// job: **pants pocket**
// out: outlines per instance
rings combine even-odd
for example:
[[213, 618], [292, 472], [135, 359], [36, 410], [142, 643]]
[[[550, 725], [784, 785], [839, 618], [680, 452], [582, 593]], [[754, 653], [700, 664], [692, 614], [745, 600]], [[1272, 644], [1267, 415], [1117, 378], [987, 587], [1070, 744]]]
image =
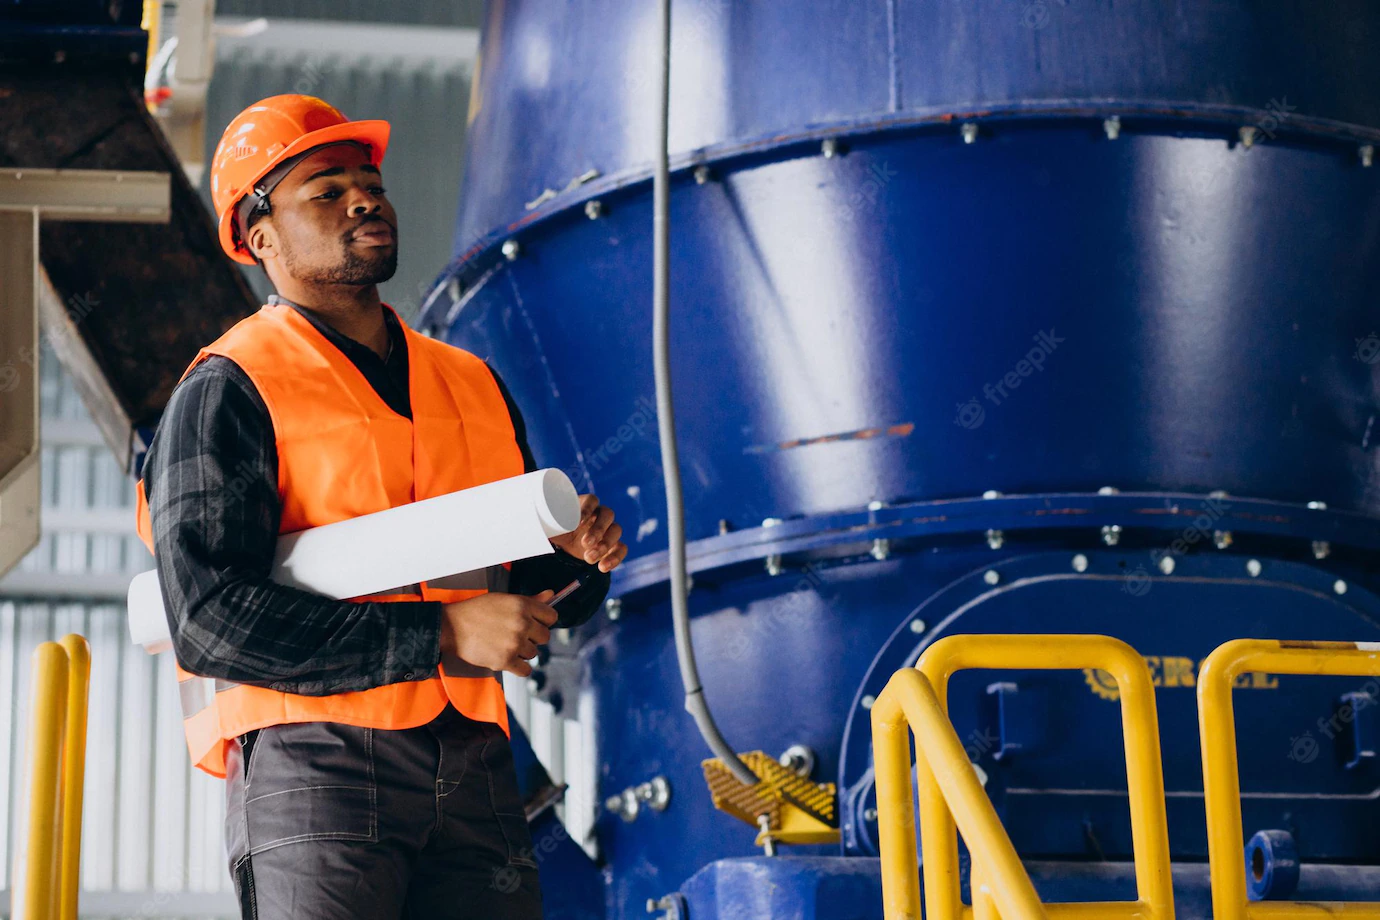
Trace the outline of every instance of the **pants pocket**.
[[508, 865], [533, 869], [537, 868], [530, 832], [517, 782], [511, 748], [507, 736], [495, 725], [489, 725], [490, 735], [483, 747], [481, 758], [488, 776], [491, 804], [495, 819], [508, 850]]
[[232, 877], [240, 909], [242, 920], [257, 920], [258, 915], [252, 867], [250, 857], [246, 855], [240, 858], [234, 865], [232, 871]]
[[314, 840], [349, 840], [374, 842], [378, 841], [377, 794], [373, 754], [373, 729], [326, 722], [275, 725], [261, 730], [253, 740], [244, 793], [244, 826], [248, 856], [288, 844]]

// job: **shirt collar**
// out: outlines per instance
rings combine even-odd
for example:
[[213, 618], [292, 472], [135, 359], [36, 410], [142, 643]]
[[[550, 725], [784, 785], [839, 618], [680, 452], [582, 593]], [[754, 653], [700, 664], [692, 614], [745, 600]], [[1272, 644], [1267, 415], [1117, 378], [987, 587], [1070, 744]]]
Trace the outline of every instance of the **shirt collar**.
[[[267, 303], [271, 305], [282, 305], [291, 307], [307, 320], [333, 344], [348, 355], [366, 353], [375, 358], [379, 357], [367, 346], [340, 333], [318, 316], [311, 310], [274, 293], [268, 296]], [[393, 310], [384, 306], [383, 313], [394, 357], [406, 353], [405, 338], [398, 319]]]

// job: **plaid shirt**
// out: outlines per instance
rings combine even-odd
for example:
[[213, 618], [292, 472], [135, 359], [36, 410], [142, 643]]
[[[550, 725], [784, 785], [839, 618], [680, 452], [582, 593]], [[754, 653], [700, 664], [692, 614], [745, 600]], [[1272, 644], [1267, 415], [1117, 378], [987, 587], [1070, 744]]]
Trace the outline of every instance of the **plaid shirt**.
[[[142, 475], [149, 502], [156, 561], [177, 660], [190, 673], [297, 694], [326, 695], [433, 677], [440, 660], [440, 601], [362, 602], [339, 601], [270, 581], [280, 521], [276, 447], [271, 416], [249, 377], [231, 359], [212, 355], [195, 367], [173, 391], [147, 455]], [[270, 300], [292, 306], [350, 359], [390, 408], [411, 419], [407, 346], [402, 330], [390, 310], [384, 313], [392, 348], [387, 363], [369, 348], [342, 335], [306, 309], [273, 296]], [[509, 590], [525, 594], [563, 587], [579, 575], [593, 572], [591, 579], [562, 604], [562, 622], [583, 623], [605, 599], [611, 576], [559, 549], [553, 554], [513, 562]], [[528, 473], [537, 468], [527, 442], [524, 421], [507, 388], [495, 372]]]

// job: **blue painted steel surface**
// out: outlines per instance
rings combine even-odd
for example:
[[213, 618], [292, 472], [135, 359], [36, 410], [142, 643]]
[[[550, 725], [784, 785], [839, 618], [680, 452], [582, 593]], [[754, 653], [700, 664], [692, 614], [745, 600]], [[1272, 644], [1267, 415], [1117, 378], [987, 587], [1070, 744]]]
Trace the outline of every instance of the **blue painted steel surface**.
[[710, 864], [686, 882], [683, 890], [688, 910], [674, 920], [729, 920], [733, 918], [778, 917], [800, 920], [882, 920], [880, 893], [880, 861], [876, 859], [846, 859], [823, 857], [757, 857], [721, 860]]
[[[724, 859], [706, 866], [684, 885], [685, 904], [675, 904], [666, 920], [735, 920], [746, 917], [788, 917], [803, 920], [881, 920], [879, 860], [873, 859], [787, 858]], [[1048, 903], [1091, 901], [1134, 900], [1136, 893], [1134, 866], [1126, 862], [1083, 863], [1031, 861], [1025, 864], [1040, 897]], [[1380, 885], [1380, 867], [1352, 865], [1305, 866], [1295, 895], [1300, 901], [1366, 901]], [[1177, 915], [1207, 917], [1212, 902], [1206, 864], [1177, 864], [1173, 870]], [[965, 897], [967, 889], [967, 861], [961, 867]]]
[[[955, 632], [1105, 632], [1133, 643], [1157, 669], [1172, 848], [1184, 886], [1179, 915], [1205, 916], [1204, 836], [1192, 676], [1216, 643], [1239, 636], [1380, 640], [1380, 474], [1376, 461], [1380, 178], [1362, 148], [1380, 138], [1379, 8], [1366, 3], [946, 0], [824, 0], [811, 4], [676, 0], [672, 68], [672, 359], [694, 589], [690, 601], [706, 697], [731, 744], [777, 753], [798, 742], [818, 752], [815, 779], [839, 782], [846, 863], [872, 853], [865, 699], [937, 637]], [[610, 916], [641, 917], [645, 900], [683, 889], [689, 905], [718, 903], [715, 885], [744, 885], [739, 915], [772, 915], [744, 881], [766, 871], [794, 878], [796, 905], [829, 870], [715, 861], [753, 855], [752, 830], [713, 810], [698, 767], [705, 748], [682, 708], [666, 598], [664, 500], [652, 397], [650, 173], [655, 105], [653, 6], [587, 0], [554, 6], [508, 0], [489, 4], [455, 252], [424, 307], [422, 325], [492, 361], [523, 408], [535, 454], [614, 507], [633, 552], [613, 583], [623, 616], [596, 620], [577, 637], [595, 715], [604, 796], [661, 773], [674, 789], [668, 810], [599, 824]], [[1049, 859], [1051, 884], [1112, 871], [1130, 852], [1116, 704], [1097, 674], [963, 674], [954, 680], [954, 722], [992, 778], [989, 786], [1021, 853]], [[1246, 833], [1288, 827], [1309, 870], [1378, 860], [1375, 758], [1361, 758], [1337, 704], [1364, 681], [1266, 676], [1237, 694]], [[1006, 737], [1022, 746], [999, 759], [989, 684], [1015, 683]], [[1356, 871], [1356, 890], [1379, 894], [1372, 874]]]
[[[722, 518], [741, 528], [764, 519], [859, 509], [869, 502], [976, 496], [991, 488], [1006, 492], [1093, 492], [1099, 487], [1232, 494], [1374, 512], [1380, 497], [1372, 462], [1374, 365], [1355, 357], [1372, 332], [1373, 259], [1337, 257], [1368, 238], [1369, 215], [1380, 205], [1380, 184], [1353, 154], [1266, 145], [1245, 152], [1220, 140], [1152, 136], [1107, 141], [1095, 125], [1039, 125], [967, 147], [953, 134], [887, 138], [839, 158], [809, 157], [751, 167], [705, 185], [681, 184], [673, 191], [674, 370], [690, 539], [714, 535]], [[543, 228], [553, 235], [521, 240], [528, 253], [490, 275], [449, 325], [450, 336], [493, 358], [531, 418], [534, 447], [582, 484], [599, 484], [622, 519], [638, 525], [664, 517], [654, 425], [645, 424], [651, 392], [649, 278], [628, 268], [649, 264], [647, 196], [631, 193], [596, 221], [566, 214]], [[903, 433], [786, 447], [795, 440], [890, 426]], [[664, 532], [653, 530], [638, 551], [664, 548]]]
[[[1025, 864], [1037, 891], [1047, 902], [1063, 902], [1105, 900], [1133, 900], [1136, 894], [1134, 867], [1128, 863], [1069, 863], [1032, 861]], [[1380, 890], [1380, 868], [1366, 865], [1313, 865], [1303, 867], [1295, 898], [1306, 901], [1363, 901], [1373, 899], [1375, 891]], [[1205, 863], [1180, 863], [1173, 866], [1176, 916], [1206, 917], [1210, 914], [1211, 896], [1207, 867]]]
[[[602, 873], [580, 846], [573, 840], [553, 811], [548, 810], [531, 822], [530, 827], [533, 843], [533, 857], [538, 864], [543, 904], [543, 915], [546, 920], [601, 920], [606, 917], [605, 888]], [[518, 881], [516, 876], [501, 871], [495, 875], [493, 885], [500, 890], [515, 890]]]
[[[538, 863], [545, 917], [549, 920], [600, 920], [605, 916], [603, 879], [600, 870], [579, 845], [572, 839], [550, 804], [535, 815], [531, 814], [533, 801], [551, 802], [551, 779], [532, 749], [530, 741], [519, 721], [509, 712], [510, 738], [520, 794], [527, 807], [532, 844], [531, 858]], [[516, 890], [521, 881], [515, 871], [496, 872], [492, 883], [497, 890]]]

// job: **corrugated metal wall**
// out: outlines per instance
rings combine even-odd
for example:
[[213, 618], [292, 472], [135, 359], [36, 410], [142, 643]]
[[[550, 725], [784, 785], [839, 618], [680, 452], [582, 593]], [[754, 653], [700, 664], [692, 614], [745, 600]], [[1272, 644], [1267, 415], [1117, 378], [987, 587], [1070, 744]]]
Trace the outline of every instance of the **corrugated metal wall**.
[[435, 0], [216, 0], [217, 15], [251, 17], [268, 16], [290, 18], [361, 22], [380, 22], [471, 27], [480, 25], [484, 5], [483, 0], [448, 0], [442, 3]]
[[51, 351], [45, 348], [41, 357], [43, 533], [40, 543], [0, 585], [0, 791], [0, 912], [7, 908], [14, 855], [23, 842], [30, 691], [30, 654], [39, 643], [74, 631], [90, 638], [93, 658], [83, 829], [82, 874], [84, 916], [235, 916], [228, 874], [222, 854], [223, 785], [191, 768], [182, 735], [172, 658], [152, 658], [128, 641], [123, 598], [130, 577], [152, 566], [150, 556], [133, 532], [133, 485], [119, 469]]

